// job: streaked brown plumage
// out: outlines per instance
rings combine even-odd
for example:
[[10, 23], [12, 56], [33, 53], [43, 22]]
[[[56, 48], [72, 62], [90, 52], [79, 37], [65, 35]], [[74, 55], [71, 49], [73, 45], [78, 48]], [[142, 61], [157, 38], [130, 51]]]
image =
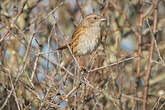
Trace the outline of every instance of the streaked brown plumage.
[[[94, 51], [95, 51], [99, 44], [101, 39], [101, 29], [100, 25], [103, 20], [105, 20], [102, 16], [95, 14], [90, 14], [86, 16], [80, 23], [76, 28], [72, 36], [72, 41], [69, 45], [74, 55], [78, 56], [90, 54]], [[67, 45], [66, 45], [62, 46], [63, 47], [56, 49], [59, 50], [66, 49], [67, 47]]]

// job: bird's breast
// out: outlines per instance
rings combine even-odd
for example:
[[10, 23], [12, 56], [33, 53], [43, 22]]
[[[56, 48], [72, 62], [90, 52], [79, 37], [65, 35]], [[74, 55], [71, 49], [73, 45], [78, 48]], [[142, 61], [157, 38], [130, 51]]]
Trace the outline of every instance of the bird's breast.
[[80, 38], [80, 40], [77, 46], [77, 55], [86, 55], [92, 53], [94, 51], [95, 51], [99, 44], [100, 40], [100, 30], [90, 29], [92, 30], [88, 30], [88, 33], [83, 34]]

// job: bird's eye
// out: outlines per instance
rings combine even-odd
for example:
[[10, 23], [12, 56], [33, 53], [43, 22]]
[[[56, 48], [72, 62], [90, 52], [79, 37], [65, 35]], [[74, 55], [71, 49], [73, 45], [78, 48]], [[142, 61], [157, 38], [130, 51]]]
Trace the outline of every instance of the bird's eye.
[[98, 17], [94, 17], [95, 21], [97, 18]]

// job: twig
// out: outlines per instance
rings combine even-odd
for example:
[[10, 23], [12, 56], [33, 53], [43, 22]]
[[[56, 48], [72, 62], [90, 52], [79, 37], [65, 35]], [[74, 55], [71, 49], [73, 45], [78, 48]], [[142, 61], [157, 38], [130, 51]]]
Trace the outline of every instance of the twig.
[[6, 105], [9, 99], [13, 92], [13, 89], [11, 89], [9, 94], [1, 107], [0, 110], [4, 110], [3, 109]]
[[85, 17], [85, 15], [78, 1], [79, 0], [76, 0], [77, 7], [78, 7], [83, 18]]
[[93, 69], [87, 72], [92, 72], [96, 71], [109, 67], [114, 66], [127, 61], [132, 60], [138, 57], [136, 55], [135, 57], [131, 57], [120, 61], [117, 63], [113, 63], [109, 65], [107, 65], [97, 68]]
[[67, 46], [69, 50], [69, 51], [71, 54], [71, 55], [73, 58], [79, 69], [80, 69], [80, 66], [78, 62], [71, 49], [68, 43], [67, 42]]
[[159, 110], [162, 110], [163, 106], [165, 106], [165, 100], [164, 102], [159, 108]]
[[35, 54], [36, 56], [41, 55], [52, 53], [56, 53], [58, 51], [48, 51], [46, 52], [37, 52], [39, 53]]
[[[49, 60], [50, 63], [61, 68], [62, 69], [67, 72], [66, 73], [68, 73], [70, 76], [75, 77], [75, 75], [68, 70], [64, 66], [61, 66], [60, 64], [57, 63], [52, 61], [45, 56], [42, 55], [41, 57], [43, 57], [44, 59]], [[81, 78], [80, 81], [88, 85], [88, 86], [91, 87], [92, 89], [96, 89], [96, 88], [94, 88], [94, 86], [89, 83], [89, 81], [85, 78], [83, 81]], [[85, 80], [85, 81], [84, 81]]]
[[15, 24], [18, 18], [23, 12], [23, 10], [28, 0], [24, 0], [23, 4], [21, 8], [14, 19], [13, 25], [14, 24]]
[[31, 37], [27, 47], [27, 49], [25, 53], [25, 55], [23, 59], [23, 62], [22, 67], [20, 71], [20, 73], [19, 71], [16, 77], [16, 79], [14, 85], [16, 84], [20, 76], [20, 74], [21, 76], [24, 71], [26, 67], [26, 63], [27, 65], [26, 60], [27, 60], [30, 49], [32, 42], [32, 41], [35, 36], [35, 32]]
[[42, 55], [40, 56], [47, 60], [52, 64], [59, 67], [67, 72], [69, 75], [74, 76], [73, 73], [69, 72], [69, 70], [68, 70], [63, 66], [62, 66], [59, 64], [52, 61], [45, 56]]
[[[149, 55], [148, 63], [147, 68], [145, 81], [145, 85], [143, 99], [144, 100], [143, 104], [143, 108], [141, 109], [146, 110], [147, 108], [147, 97], [148, 99], [147, 95], [148, 95], [149, 81], [151, 70], [151, 64], [153, 52], [154, 44], [155, 36], [152, 36], [151, 37], [151, 41]], [[157, 21], [158, 9], [158, 0], [155, 0], [154, 3], [154, 10], [155, 8], [154, 12], [154, 16], [153, 31], [154, 35], [156, 34], [157, 25]]]
[[[50, 34], [48, 38], [48, 51], [50, 51], [50, 41], [54, 31], [55, 27], [55, 25], [56, 21], [54, 22], [53, 23], [53, 28], [51, 30]], [[47, 75], [49, 71], [49, 61], [47, 61]], [[48, 52], [48, 59], [50, 55]]]
[[11, 85], [12, 87], [13, 93], [15, 100], [18, 110], [20, 110], [20, 108], [17, 96], [15, 90], [11, 77], [10, 78]]
[[1, 39], [0, 38], [0, 43], [4, 40], [9, 33], [9, 31], [5, 32]]
[[[136, 98], [137, 94], [139, 86], [139, 78], [141, 70], [141, 51], [142, 37], [142, 32], [143, 18], [144, 20], [143, 15], [143, 0], [140, 0], [140, 6], [139, 13], [140, 11], [139, 22], [139, 27], [138, 42], [138, 50], [137, 54], [138, 54], [137, 62], [136, 77], [136, 81], [135, 92], [135, 96]], [[134, 100], [134, 104], [133, 105], [132, 110], [138, 110], [138, 107], [137, 102], [138, 101]]]
[[138, 101], [143, 102], [143, 99], [142, 99], [132, 96], [124, 94], [122, 94], [122, 97], [132, 99]]
[[[61, 3], [50, 12], [49, 12], [47, 16], [42, 19], [38, 24], [39, 25], [40, 24], [45, 20], [51, 15], [61, 6], [65, 3], [63, 2], [61, 2]], [[34, 19], [34, 21], [35, 21], [35, 20]]]
[[163, 98], [161, 97], [159, 97], [156, 102], [152, 108], [152, 110], [158, 110], [156, 109], [159, 104], [161, 99]]
[[52, 105], [54, 106], [52, 107], [56, 107], [54, 108], [58, 107], [58, 105], [68, 98], [69, 98], [70, 95], [74, 92], [75, 92], [76, 89], [79, 89], [75, 87], [67, 94], [66, 94], [64, 98], [59, 101], [57, 101], [59, 102], [55, 104], [50, 102], [48, 102]]
[[118, 6], [109, 0], [108, 1], [110, 6], [111, 4], [122, 16], [126, 21], [129, 26], [135, 34], [137, 36], [139, 36], [139, 33], [135, 26], [132, 25], [129, 21], [126, 16], [122, 11], [119, 7], [118, 9]]
[[30, 80], [31, 83], [34, 88], [32, 81], [33, 81], [33, 78], [37, 68], [39, 58], [39, 54], [36, 58], [35, 63], [34, 61], [34, 66]]

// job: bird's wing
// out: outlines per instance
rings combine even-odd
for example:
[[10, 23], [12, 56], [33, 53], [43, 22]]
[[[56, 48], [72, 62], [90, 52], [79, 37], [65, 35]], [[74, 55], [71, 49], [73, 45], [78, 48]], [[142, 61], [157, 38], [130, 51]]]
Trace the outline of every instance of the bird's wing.
[[81, 36], [80, 35], [85, 33], [87, 28], [86, 26], [79, 25], [75, 30], [72, 36], [72, 41], [74, 41], [78, 38], [80, 38], [77, 36]]
[[87, 27], [85, 26], [79, 25], [74, 32], [72, 36], [72, 41], [70, 45], [73, 52], [74, 53], [76, 53], [76, 48], [80, 39], [80, 36], [85, 34], [86, 32]]
[[[75, 47], [77, 46], [79, 38], [81, 37], [78, 37], [84, 34], [85, 34], [87, 27], [85, 26], [80, 25], [77, 27], [76, 28], [72, 36], [72, 40], [70, 44], [69, 42], [69, 46], [70, 46], [72, 50], [74, 54], [75, 52], [73, 51], [76, 51], [76, 48]], [[67, 45], [65, 45], [61, 47], [55, 50], [62, 50], [67, 48]]]

